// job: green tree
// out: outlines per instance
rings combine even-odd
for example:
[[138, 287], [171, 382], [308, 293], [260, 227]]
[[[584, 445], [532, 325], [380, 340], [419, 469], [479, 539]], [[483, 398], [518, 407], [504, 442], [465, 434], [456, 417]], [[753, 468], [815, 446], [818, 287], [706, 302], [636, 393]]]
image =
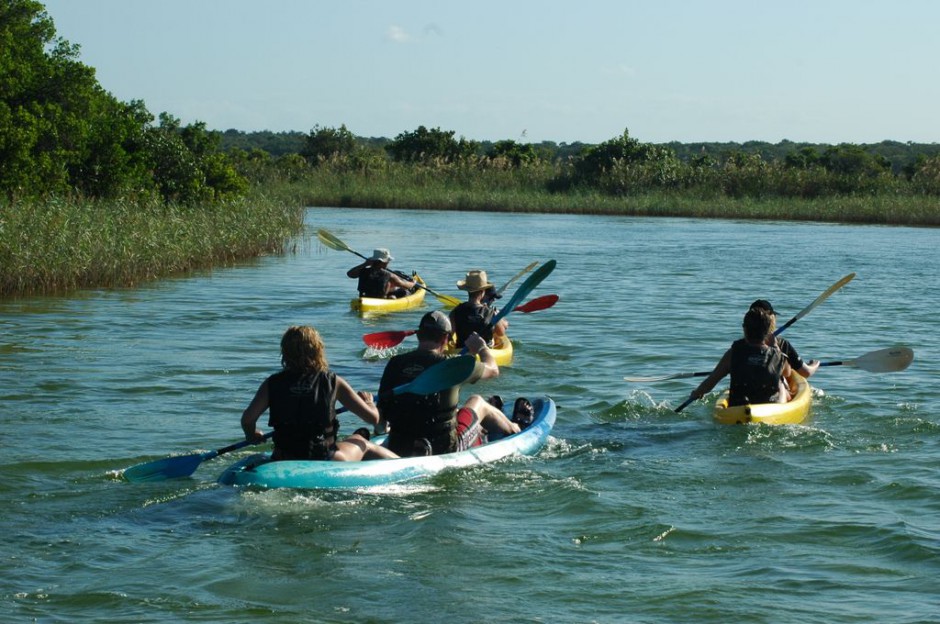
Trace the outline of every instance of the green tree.
[[384, 147], [393, 160], [401, 162], [425, 162], [442, 161], [446, 163], [457, 162], [476, 154], [478, 146], [476, 142], [466, 140], [462, 137], [458, 140], [454, 138], [455, 131], [444, 131], [439, 128], [428, 129], [422, 125], [412, 132], [402, 133]]
[[518, 167], [523, 164], [537, 161], [539, 158], [535, 148], [530, 144], [521, 144], [511, 140], [503, 140], [495, 143], [486, 155], [492, 158], [503, 158], [509, 161], [514, 167]]
[[343, 124], [338, 128], [321, 127], [317, 124], [307, 136], [301, 155], [312, 165], [316, 166], [320, 163], [331, 158], [352, 156], [358, 146], [355, 136]]

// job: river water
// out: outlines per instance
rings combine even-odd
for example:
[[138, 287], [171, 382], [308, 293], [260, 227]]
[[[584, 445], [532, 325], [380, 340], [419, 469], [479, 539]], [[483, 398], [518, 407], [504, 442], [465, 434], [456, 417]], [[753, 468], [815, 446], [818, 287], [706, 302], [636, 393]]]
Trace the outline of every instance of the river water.
[[[122, 290], [97, 290], [0, 302], [0, 414], [5, 440], [0, 487], [0, 622], [220, 622], [940, 622], [940, 400], [936, 312], [940, 298], [940, 230], [747, 221], [333, 209], [310, 209], [295, 253]], [[262, 378], [279, 367], [278, 338], [289, 324], [314, 324], [324, 335], [331, 365], [357, 388], [376, 389], [385, 359], [364, 349], [363, 333], [415, 327], [420, 311], [362, 320], [348, 309], [355, 283], [343, 274], [360, 259], [319, 245], [316, 228], [326, 228], [360, 253], [389, 246], [399, 270], [418, 270], [433, 289], [457, 296], [455, 282], [470, 268], [484, 268], [498, 285], [534, 260], [556, 259], [558, 267], [532, 295], [558, 293], [561, 301], [549, 311], [509, 316], [515, 363], [478, 392], [555, 398], [559, 422], [540, 455], [441, 476], [429, 482], [370, 492], [242, 491], [216, 485], [215, 478], [239, 452], [204, 463], [190, 479], [143, 484], [123, 482], [120, 469], [171, 454], [219, 448], [240, 439], [239, 416]], [[804, 427], [714, 426], [708, 399], [673, 413], [698, 380], [629, 384], [622, 377], [708, 370], [739, 332], [741, 317], [753, 298], [768, 298], [787, 320], [845, 274], [858, 277], [785, 332], [806, 359], [847, 360], [895, 343], [913, 347], [916, 361], [903, 373], [876, 374], [844, 366], [823, 368], [811, 379], [816, 395], [812, 419]]]

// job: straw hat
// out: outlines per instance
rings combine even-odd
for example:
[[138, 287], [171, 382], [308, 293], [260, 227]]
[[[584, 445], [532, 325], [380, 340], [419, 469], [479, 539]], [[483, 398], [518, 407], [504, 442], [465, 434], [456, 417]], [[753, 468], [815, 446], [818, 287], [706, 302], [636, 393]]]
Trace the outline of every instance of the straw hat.
[[457, 288], [471, 293], [487, 289], [495, 285], [489, 283], [486, 272], [482, 270], [472, 270], [467, 273], [465, 280], [457, 280]]

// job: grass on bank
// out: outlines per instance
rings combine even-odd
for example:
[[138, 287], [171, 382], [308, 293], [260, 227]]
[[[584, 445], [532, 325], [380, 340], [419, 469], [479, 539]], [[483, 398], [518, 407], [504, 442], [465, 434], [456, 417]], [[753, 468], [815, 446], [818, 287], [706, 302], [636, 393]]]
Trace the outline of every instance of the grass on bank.
[[546, 172], [490, 171], [475, 174], [458, 168], [447, 170], [422, 170], [418, 166], [407, 169], [394, 167], [382, 172], [338, 171], [329, 167], [321, 167], [290, 183], [275, 183], [274, 187], [288, 189], [308, 206], [320, 206], [510, 212], [775, 220], [918, 226], [940, 226], [940, 198], [931, 195], [896, 193], [845, 195], [803, 199], [780, 197], [735, 197], [691, 189], [683, 191], [652, 191], [635, 195], [615, 196], [597, 191], [574, 190], [563, 193], [546, 191]]
[[54, 198], [42, 201], [0, 203], [0, 296], [60, 292], [85, 287], [107, 287], [128, 286], [160, 277], [231, 263], [237, 259], [284, 252], [285, 242], [302, 228], [303, 213], [298, 204], [255, 197], [205, 207], [172, 206], [159, 202], [105, 201]]

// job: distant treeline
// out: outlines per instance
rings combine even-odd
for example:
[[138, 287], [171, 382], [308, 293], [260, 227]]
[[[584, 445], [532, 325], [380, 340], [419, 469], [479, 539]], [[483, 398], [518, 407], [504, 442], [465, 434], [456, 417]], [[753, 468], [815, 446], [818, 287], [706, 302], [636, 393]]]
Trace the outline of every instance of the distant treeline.
[[[775, 143], [761, 141], [733, 142], [702, 142], [684, 143], [675, 141], [655, 144], [672, 150], [681, 161], [688, 163], [701, 156], [708, 155], [717, 160], [725, 160], [736, 154], [758, 155], [765, 161], [784, 161], [790, 155], [810, 150], [820, 154], [837, 146], [832, 144], [784, 141]], [[221, 133], [221, 148], [225, 150], [238, 149], [246, 151], [257, 149], [262, 150], [275, 157], [304, 153], [309, 134], [301, 131], [276, 132], [270, 131], [258, 131], [248, 132], [235, 129], [229, 129]], [[891, 164], [892, 173], [899, 174], [914, 167], [918, 161], [940, 155], [940, 144], [904, 142], [886, 140], [878, 143], [858, 145], [865, 153]], [[577, 156], [595, 144], [576, 142], [572, 143], [545, 141], [531, 145], [548, 160], [565, 161]], [[394, 139], [356, 136], [355, 140], [363, 146], [381, 151]], [[476, 155], [483, 156], [492, 152], [497, 142], [481, 141], [477, 145]]]

